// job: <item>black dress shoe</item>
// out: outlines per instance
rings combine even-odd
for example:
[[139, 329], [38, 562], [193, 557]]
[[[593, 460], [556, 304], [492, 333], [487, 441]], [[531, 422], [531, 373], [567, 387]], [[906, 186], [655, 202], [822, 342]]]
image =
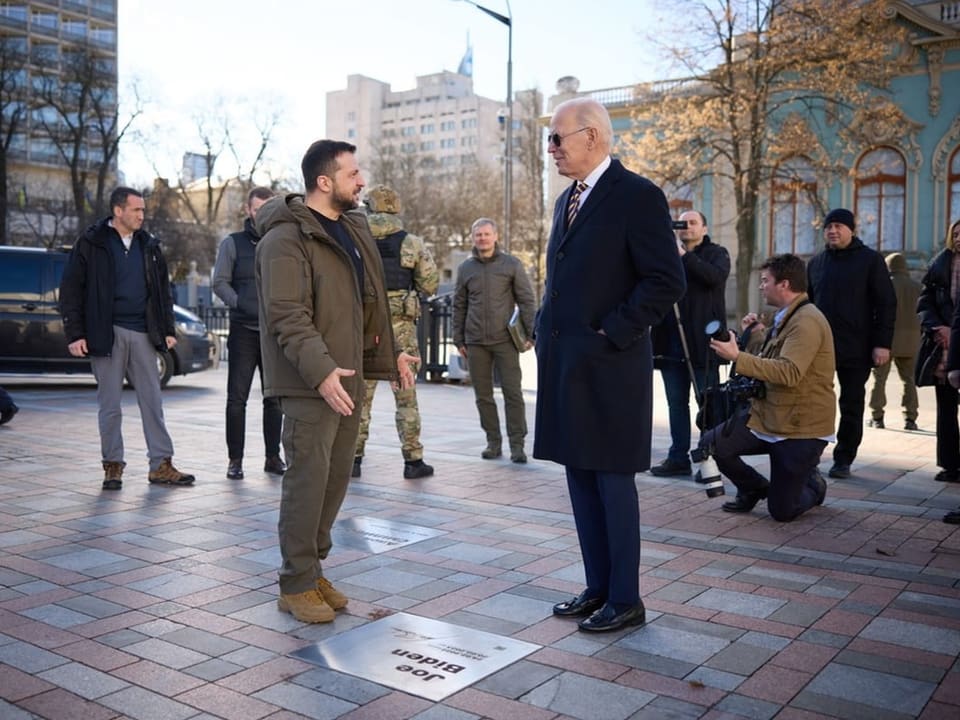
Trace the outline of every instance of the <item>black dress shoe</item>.
[[286, 472], [286, 466], [283, 460], [277, 455], [273, 456], [268, 456], [265, 460], [264, 471], [271, 474], [282, 475]]
[[759, 491], [744, 491], [738, 492], [734, 500], [723, 503], [721, 510], [732, 513], [747, 513], [753, 510], [757, 503], [767, 497], [767, 489]]
[[351, 474], [351, 478], [356, 478], [361, 477], [362, 473], [362, 456], [360, 457], [355, 457], [353, 463]]
[[556, 604], [553, 608], [553, 614], [562, 617], [589, 616], [599, 609], [605, 604], [605, 600], [599, 597], [588, 597], [586, 590], [579, 595], [571, 600]]
[[238, 460], [231, 459], [228, 464], [228, 468], [226, 472], [226, 476], [228, 479], [237, 480], [244, 478], [244, 473], [242, 467], [242, 460], [236, 459]]
[[692, 468], [690, 463], [677, 461], [667, 458], [659, 464], [650, 468], [649, 472], [654, 476], [663, 477], [677, 477], [690, 476], [692, 473]]
[[956, 509], [958, 510], [951, 511], [946, 514], [943, 518], [943, 523], [951, 524], [960, 525], [960, 508]]
[[832, 478], [838, 478], [842, 479], [849, 478], [851, 475], [850, 463], [835, 462], [828, 472], [828, 476]]
[[608, 603], [588, 617], [578, 623], [578, 629], [589, 632], [606, 632], [618, 630], [629, 626], [645, 624], [645, 608], [641, 600], [636, 605], [618, 613], [614, 605]]
[[960, 471], [946, 469], [936, 473], [934, 480], [940, 482], [956, 483], [960, 482]]

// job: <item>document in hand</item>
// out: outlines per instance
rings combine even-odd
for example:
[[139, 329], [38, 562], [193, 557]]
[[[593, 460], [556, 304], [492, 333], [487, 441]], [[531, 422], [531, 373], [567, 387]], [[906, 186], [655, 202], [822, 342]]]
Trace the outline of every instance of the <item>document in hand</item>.
[[527, 345], [528, 337], [521, 318], [519, 307], [515, 307], [507, 326], [511, 339], [518, 352], [523, 352], [528, 349]]

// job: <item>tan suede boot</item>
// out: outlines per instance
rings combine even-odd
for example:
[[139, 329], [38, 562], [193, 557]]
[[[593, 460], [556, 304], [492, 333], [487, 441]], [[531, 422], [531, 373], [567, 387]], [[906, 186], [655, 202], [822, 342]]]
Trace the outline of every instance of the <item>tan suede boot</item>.
[[102, 464], [104, 471], [104, 478], [102, 486], [103, 490], [118, 490], [122, 488], [122, 475], [126, 463], [113, 461], [103, 461]]
[[155, 470], [150, 471], [148, 475], [148, 481], [153, 484], [181, 485], [179, 486], [192, 485], [195, 481], [195, 475], [182, 473], [173, 466], [170, 458], [164, 458], [159, 467]]
[[281, 594], [278, 600], [278, 609], [291, 614], [299, 621], [307, 623], [321, 623], [332, 622], [335, 618], [335, 612], [315, 588], [302, 593], [292, 594]]
[[349, 600], [347, 596], [335, 588], [326, 578], [321, 576], [317, 578], [316, 586], [318, 591], [329, 606], [335, 610], [339, 610], [347, 606]]

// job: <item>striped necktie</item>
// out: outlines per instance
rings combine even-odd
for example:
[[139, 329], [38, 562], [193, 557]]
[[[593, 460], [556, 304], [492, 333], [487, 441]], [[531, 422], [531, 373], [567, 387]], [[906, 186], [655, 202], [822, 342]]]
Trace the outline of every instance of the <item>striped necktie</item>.
[[567, 228], [571, 227], [579, 209], [579, 200], [582, 193], [588, 187], [583, 181], [578, 181], [570, 195], [567, 208]]

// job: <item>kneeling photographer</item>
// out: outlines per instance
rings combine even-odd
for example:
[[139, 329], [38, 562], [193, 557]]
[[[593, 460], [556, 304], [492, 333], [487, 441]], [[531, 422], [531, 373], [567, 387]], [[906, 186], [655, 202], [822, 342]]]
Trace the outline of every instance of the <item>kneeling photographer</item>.
[[[749, 513], [760, 500], [766, 499], [771, 516], [778, 521], [790, 521], [824, 501], [827, 486], [817, 467], [825, 445], [834, 439], [836, 400], [833, 388], [835, 363], [832, 333], [825, 316], [807, 299], [807, 277], [804, 262], [792, 253], [769, 257], [760, 267], [760, 292], [765, 302], [777, 309], [770, 328], [761, 328], [754, 313], [743, 318], [743, 326], [763, 338], [757, 354], [741, 351], [732, 332], [726, 340], [711, 339], [710, 346], [720, 357], [734, 362], [737, 376], [731, 382], [745, 383], [744, 377], [763, 382], [763, 392], [750, 392], [749, 406], [703, 434], [700, 443], [701, 454], [713, 456], [721, 473], [737, 487], [736, 499], [724, 503], [722, 509], [728, 512]], [[743, 460], [742, 456], [769, 454], [771, 468], [769, 481]]]

